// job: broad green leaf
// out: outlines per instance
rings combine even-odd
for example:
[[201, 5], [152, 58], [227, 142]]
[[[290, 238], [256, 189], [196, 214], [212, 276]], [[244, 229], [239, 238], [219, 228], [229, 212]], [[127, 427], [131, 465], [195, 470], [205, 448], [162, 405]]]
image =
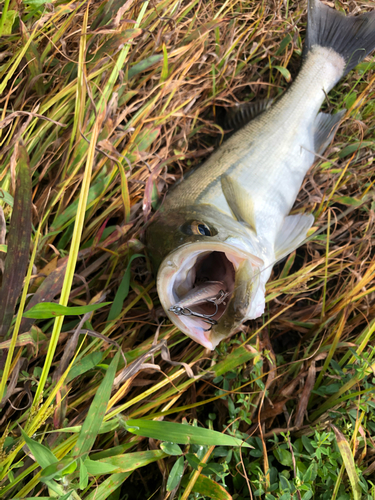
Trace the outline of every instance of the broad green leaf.
[[54, 463], [43, 469], [41, 476], [41, 481], [46, 482], [55, 479], [59, 479], [63, 476], [71, 473], [75, 471], [77, 467], [77, 461], [69, 457], [63, 459], [56, 463]]
[[179, 483], [181, 480], [183, 474], [184, 468], [184, 457], [179, 457], [173, 466], [170, 472], [167, 483], [167, 491], [171, 491], [175, 488], [176, 488]]
[[352, 490], [354, 500], [361, 500], [361, 488], [359, 482], [359, 478], [357, 473], [353, 456], [351, 449], [345, 437], [338, 428], [331, 424], [331, 428], [332, 428], [335, 434], [336, 439], [343, 461], [346, 471], [348, 475]]
[[2, 35], [11, 35], [14, 22], [18, 14], [19, 13], [15, 10], [8, 10], [6, 14], [4, 23], [3, 28]]
[[296, 251], [293, 251], [289, 256], [286, 261], [284, 265], [284, 267], [280, 275], [280, 279], [287, 277], [291, 268], [292, 267], [295, 260], [296, 255]]
[[128, 78], [129, 80], [141, 72], [145, 71], [146, 70], [155, 64], [159, 62], [160, 62], [163, 57], [164, 56], [158, 55], [152, 55], [137, 63], [129, 69], [128, 74]]
[[353, 91], [351, 91], [346, 95], [344, 99], [343, 106], [348, 109], [352, 107], [352, 106], [355, 102], [357, 98], [357, 93]]
[[75, 363], [71, 369], [66, 379], [67, 383], [98, 365], [103, 359], [104, 352], [92, 352], [86, 356]]
[[249, 444], [241, 440], [228, 435], [213, 430], [176, 423], [162, 421], [158, 421], [137, 419], [128, 419], [125, 423], [128, 431], [141, 436], [157, 439], [158, 440], [171, 442], [179, 444], [194, 444], [210, 446], [242, 446], [252, 448]]
[[358, 206], [362, 204], [363, 204], [363, 200], [357, 199], [353, 197], [347, 196], [343, 196], [339, 197], [335, 197], [334, 200], [335, 202], [350, 206]]
[[31, 196], [31, 177], [28, 154], [24, 145], [20, 144], [18, 148], [18, 158], [17, 167], [16, 188], [13, 208], [8, 236], [8, 249], [5, 260], [2, 278], [2, 285], [0, 289], [0, 339], [6, 335], [11, 324], [15, 307], [19, 296], [22, 290], [29, 259], [31, 235], [31, 215], [32, 211]]
[[280, 55], [281, 54], [285, 51], [285, 48], [289, 45], [292, 40], [292, 38], [290, 34], [287, 34], [281, 42], [277, 50], [276, 55]]
[[291, 452], [282, 448], [277, 448], [274, 450], [274, 454], [277, 459], [282, 465], [291, 467], [293, 463], [292, 458]]
[[364, 141], [360, 142], [357, 142], [353, 144], [351, 144], [342, 149], [339, 153], [339, 158], [343, 158], [354, 153], [355, 152], [364, 147], [374, 146], [374, 142], [372, 141]]
[[23, 4], [24, 3], [31, 6], [35, 8], [41, 7], [43, 5], [49, 1], [47, 0], [24, 0]]
[[99, 303], [94, 304], [90, 304], [86, 306], [68, 307], [55, 303], [47, 302], [37, 304], [23, 314], [23, 316], [27, 318], [40, 319], [47, 319], [65, 315], [83, 315], [89, 312], [91, 312], [108, 305], [112, 303], [110, 302]]
[[135, 470], [158, 460], [165, 458], [167, 454], [160, 450], [148, 450], [148, 451], [129, 453], [123, 455], [119, 455], [102, 459], [101, 460], [91, 461], [86, 460], [85, 463], [89, 474], [95, 475], [99, 475], [110, 472], [125, 472]]
[[83, 424], [76, 444], [73, 450], [73, 456], [81, 456], [89, 452], [91, 449], [99, 432], [107, 407], [108, 402], [110, 397], [113, 383], [116, 373], [120, 352], [118, 351], [110, 364], [103, 380], [100, 385], [92, 402], [85, 420]]
[[224, 360], [209, 368], [214, 372], [215, 376], [219, 376], [231, 371], [239, 366], [248, 362], [249, 360], [254, 358], [257, 355], [245, 346], [240, 346], [233, 350], [233, 352], [226, 356]]
[[115, 456], [124, 454], [126, 451], [137, 446], [137, 442], [128, 442], [130, 443], [125, 443], [105, 450], [95, 453], [91, 453], [90, 455], [90, 459], [93, 460], [101, 460], [105, 458], [110, 458]]
[[317, 475], [318, 469], [316, 461], [312, 462], [307, 470], [303, 476], [303, 481], [306, 482], [314, 482]]
[[135, 254], [131, 256], [128, 264], [112, 304], [108, 317], [108, 321], [112, 321], [117, 318], [120, 314], [125, 300], [129, 292], [129, 288], [131, 271], [131, 265], [134, 259], [145, 256], [142, 254]]
[[13, 207], [14, 201], [14, 200], [13, 196], [3, 189], [0, 189], [0, 204], [6, 203], [12, 207]]
[[7, 248], [8, 248], [6, 244], [0, 244], [0, 252], [7, 253]]
[[[76, 198], [61, 214], [57, 216], [50, 228], [50, 231], [53, 232], [61, 228], [71, 221], [73, 221], [76, 215], [78, 207], [79, 198]], [[86, 210], [88, 210], [91, 204], [100, 196], [104, 189], [110, 177], [102, 178], [104, 177], [96, 179], [98, 180], [94, 184], [90, 186], [87, 201]], [[87, 149], [87, 145], [84, 141], [83, 145], [85, 152]]]
[[315, 450], [311, 443], [311, 440], [306, 436], [304, 434], [301, 438], [303, 445], [307, 451], [311, 454], [313, 454]]
[[58, 460], [51, 450], [45, 446], [38, 442], [32, 439], [21, 429], [22, 436], [25, 441], [31, 452], [34, 456], [39, 465], [44, 469], [53, 464], [57, 463]]
[[273, 67], [278, 70], [288, 83], [289, 82], [291, 81], [291, 75], [289, 71], [285, 68], [281, 66], [276, 66], [278, 65], [274, 66]]
[[282, 474], [280, 474], [279, 477], [280, 485], [281, 489], [285, 491], [285, 490], [290, 491], [291, 489], [291, 485], [286, 477]]
[[198, 478], [193, 487], [192, 491], [200, 494], [205, 497], [212, 498], [216, 500], [232, 500], [232, 496], [226, 491], [224, 487], [220, 485], [216, 482], [209, 478], [201, 474], [200, 474]]
[[86, 488], [88, 484], [88, 472], [85, 463], [82, 459], [79, 459], [79, 488], [82, 490]]
[[[56, 497], [60, 500], [63, 498], [66, 499], [66, 495], [64, 495], [64, 490], [63, 486], [57, 483], [57, 482], [53, 480], [47, 481], [46, 479], [45, 483], [48, 488], [49, 492], [52, 497], [58, 496]], [[52, 495], [51, 491], [55, 493], [57, 495]]]
[[309, 499], [313, 498], [313, 491], [311, 490], [309, 490], [305, 492], [302, 497], [301, 500], [311, 500]]
[[112, 475], [103, 482], [88, 495], [85, 498], [85, 500], [105, 500], [115, 491], [121, 486], [126, 479], [130, 476], [131, 472], [126, 472], [124, 473], [118, 473]]
[[135, 144], [137, 145], [137, 149], [140, 153], [141, 152], [145, 151], [156, 139], [160, 133], [160, 127], [156, 128], [144, 128], [137, 137], [135, 141]]
[[[98, 434], [104, 434], [114, 430], [119, 427], [119, 420], [117, 419], [113, 419], [106, 422], [102, 422], [101, 426], [100, 426]], [[71, 426], [73, 427], [69, 427], [61, 428], [57, 431], [59, 432], [67, 432], [78, 433], [82, 430], [82, 426]]]
[[365, 72], [369, 71], [370, 69], [374, 69], [375, 67], [375, 62], [361, 62], [355, 67], [356, 71]]
[[84, 463], [86, 468], [89, 475], [99, 475], [111, 473], [115, 472], [118, 468], [114, 465], [109, 463], [109, 464], [102, 461], [94, 461], [87, 459], [86, 459]]
[[177, 444], [169, 442], [162, 442], [160, 446], [161, 448], [166, 454], [175, 456], [182, 455], [183, 452], [182, 452], [181, 448]]
[[[16, 345], [17, 347], [26, 345], [30, 344], [36, 349], [41, 342], [47, 340], [46, 335], [40, 330], [36, 327], [32, 327], [29, 333], [26, 333], [18, 335]], [[12, 341], [13, 340], [8, 340], [0, 343], [0, 349], [8, 349]]]
[[198, 470], [199, 467], [205, 467], [205, 464], [202, 464], [200, 460], [195, 454], [191, 453], [187, 453], [185, 456], [185, 458], [188, 462], [191, 467], [195, 470]]

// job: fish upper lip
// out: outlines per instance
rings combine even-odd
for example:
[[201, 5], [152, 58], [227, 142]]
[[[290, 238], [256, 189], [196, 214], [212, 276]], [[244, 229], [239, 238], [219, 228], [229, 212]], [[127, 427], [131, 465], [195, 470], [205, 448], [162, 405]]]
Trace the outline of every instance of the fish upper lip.
[[174, 267], [176, 268], [181, 265], [181, 262], [176, 262], [175, 258], [179, 255], [185, 250], [190, 250], [190, 252], [194, 251], [195, 246], [203, 251], [225, 251], [225, 249], [229, 252], [235, 254], [240, 258], [247, 258], [261, 260], [257, 256], [253, 254], [249, 251], [235, 247], [233, 243], [221, 242], [213, 241], [215, 242], [206, 242], [186, 243], [182, 245], [175, 250], [166, 257], [163, 261], [160, 267], [161, 268], [165, 265], [169, 267]]

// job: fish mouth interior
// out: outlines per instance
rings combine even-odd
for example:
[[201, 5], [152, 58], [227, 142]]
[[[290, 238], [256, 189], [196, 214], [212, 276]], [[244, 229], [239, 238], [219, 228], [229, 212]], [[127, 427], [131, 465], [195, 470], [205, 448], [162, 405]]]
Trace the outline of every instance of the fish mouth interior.
[[[194, 263], [186, 273], [186, 278], [181, 280], [179, 275], [185, 276], [185, 273], [180, 273], [176, 278], [175, 284], [173, 291], [177, 303], [181, 300], [196, 286], [206, 282], [223, 282], [222, 289], [224, 293], [228, 294], [226, 300], [218, 305], [218, 309], [215, 315], [211, 316], [215, 311], [216, 307], [213, 303], [208, 301], [198, 304], [192, 305], [191, 308], [195, 312], [209, 316], [214, 320], [218, 321], [225, 311], [229, 300], [233, 293], [235, 280], [235, 268], [232, 262], [228, 258], [225, 252], [214, 251], [210, 252], [203, 252], [198, 255]], [[210, 326], [199, 318], [194, 319], [207, 328]]]
[[[165, 307], [167, 311], [182, 299], [197, 286], [207, 282], [223, 282], [223, 290], [227, 295], [224, 301], [217, 306], [217, 312], [215, 304], [207, 301], [189, 306], [192, 311], [209, 316], [215, 323], [219, 321], [226, 310], [235, 288], [235, 277], [236, 271], [242, 262], [246, 259], [246, 255], [230, 249], [223, 251], [208, 249], [192, 251], [182, 252], [176, 260], [177, 268], [169, 277], [168, 281]], [[204, 332], [208, 332], [213, 327], [211, 323], [202, 318], [191, 315], [179, 315], [169, 312], [169, 316], [180, 329], [203, 345], [208, 337]]]

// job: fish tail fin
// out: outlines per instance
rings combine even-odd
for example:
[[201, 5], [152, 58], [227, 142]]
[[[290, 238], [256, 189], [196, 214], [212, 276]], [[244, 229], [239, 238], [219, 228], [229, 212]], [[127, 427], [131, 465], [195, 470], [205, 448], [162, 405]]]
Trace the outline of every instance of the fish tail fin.
[[308, 0], [308, 11], [307, 32], [304, 49], [304, 57], [315, 46], [327, 47], [332, 49], [344, 59], [346, 64], [342, 76], [346, 75], [352, 69], [367, 55], [375, 49], [375, 11], [355, 16], [347, 16], [325, 5], [318, 0]]

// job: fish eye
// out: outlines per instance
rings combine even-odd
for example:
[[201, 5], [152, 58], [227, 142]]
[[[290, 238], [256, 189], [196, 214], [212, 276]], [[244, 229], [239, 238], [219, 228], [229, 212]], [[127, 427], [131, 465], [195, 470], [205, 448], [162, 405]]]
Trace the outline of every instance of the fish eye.
[[205, 224], [201, 222], [193, 222], [192, 226], [192, 230], [193, 234], [196, 234], [204, 236], [211, 236], [212, 234], [210, 228]]
[[213, 236], [217, 234], [217, 231], [212, 228], [211, 228], [205, 223], [201, 221], [191, 221], [193, 222], [185, 223], [181, 228], [182, 232], [189, 235], [209, 236]]

